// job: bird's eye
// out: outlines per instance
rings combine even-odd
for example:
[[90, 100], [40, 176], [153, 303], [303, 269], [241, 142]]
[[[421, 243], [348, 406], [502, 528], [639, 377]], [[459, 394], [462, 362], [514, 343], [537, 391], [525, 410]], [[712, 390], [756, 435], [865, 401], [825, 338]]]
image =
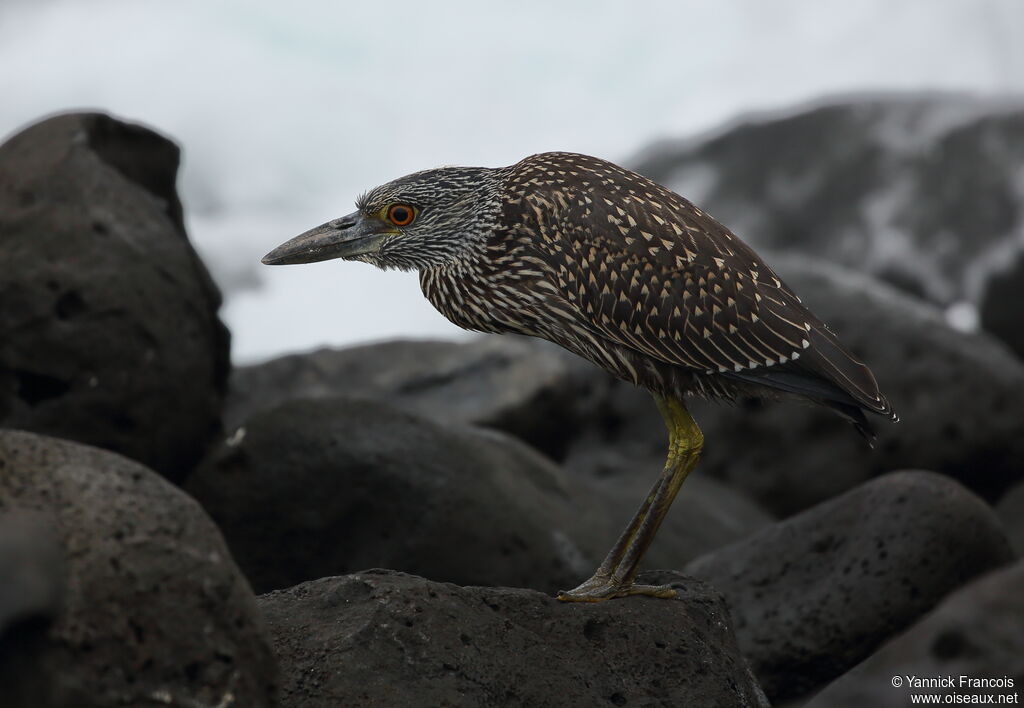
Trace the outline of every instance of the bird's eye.
[[402, 227], [407, 226], [412, 223], [416, 215], [415, 207], [403, 204], [391, 204], [386, 211], [386, 219], [396, 226]]

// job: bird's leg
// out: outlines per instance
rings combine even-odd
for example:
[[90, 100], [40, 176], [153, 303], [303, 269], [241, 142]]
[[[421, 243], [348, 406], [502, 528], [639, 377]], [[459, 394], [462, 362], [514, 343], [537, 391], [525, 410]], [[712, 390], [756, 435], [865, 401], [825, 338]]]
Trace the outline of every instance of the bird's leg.
[[560, 593], [557, 598], [563, 601], [585, 601], [594, 602], [635, 594], [667, 598], [675, 597], [676, 591], [669, 586], [650, 586], [634, 584], [640, 561], [649, 547], [683, 482], [698, 461], [703, 444], [703, 434], [680, 399], [658, 396], [656, 400], [669, 433], [669, 447], [667, 459], [661, 475], [621, 536], [592, 577], [574, 589]]

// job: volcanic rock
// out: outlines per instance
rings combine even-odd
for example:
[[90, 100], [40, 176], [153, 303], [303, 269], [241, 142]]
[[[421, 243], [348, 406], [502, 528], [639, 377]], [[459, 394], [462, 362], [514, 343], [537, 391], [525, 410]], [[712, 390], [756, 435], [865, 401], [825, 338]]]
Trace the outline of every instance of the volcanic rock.
[[145, 128], [98, 114], [67, 114], [35, 123], [0, 146], [0, 302], [0, 424], [80, 441], [125, 454], [176, 480], [193, 466], [219, 428], [220, 407], [228, 368], [228, 335], [217, 316], [220, 294], [188, 241], [174, 185], [179, 156], [176, 145]]
[[399, 340], [335, 350], [323, 349], [304, 354], [286, 355], [261, 364], [238, 367], [232, 372], [225, 414], [226, 427], [235, 428], [256, 412], [270, 409], [287, 400], [345, 396], [379, 400], [443, 424], [471, 424], [498, 429], [515, 436], [557, 459], [586, 416], [589, 390], [582, 384], [593, 385], [594, 376], [578, 377], [561, 354], [524, 338], [509, 336], [483, 336], [468, 342]]
[[537, 587], [549, 591], [573, 586], [597, 564], [578, 549], [567, 524], [572, 503], [558, 468], [525, 445], [496, 432], [439, 425], [378, 402], [353, 399], [294, 400], [254, 416], [228, 438], [186, 482], [186, 489], [199, 500], [221, 527], [237, 561], [259, 592], [286, 587], [302, 581], [374, 567], [389, 567], [456, 583]]
[[353, 575], [321, 579], [259, 597], [258, 601], [272, 633], [283, 674], [282, 703], [285, 708], [397, 705], [476, 706], [573, 706], [618, 705], [767, 706], [766, 701], [738, 651], [720, 595], [701, 582], [686, 578], [677, 600], [643, 598], [594, 604], [562, 603], [534, 591], [502, 588], [461, 587], [388, 571], [369, 571]]
[[[34, 510], [51, 520], [66, 567], [66, 590], [59, 615], [43, 648], [51, 681], [51, 700], [55, 706], [223, 705], [273, 706], [276, 669], [250, 589], [231, 559], [222, 538], [198, 504], [150, 470], [120, 456], [77, 444], [18, 431], [0, 431], [0, 514]], [[35, 601], [45, 617], [52, 613], [52, 602]], [[51, 593], [52, 579], [39, 586]], [[53, 575], [44, 564], [44, 578]]]
[[[685, 572], [705, 580], [724, 594], [734, 621], [738, 644], [770, 699], [796, 698], [835, 678], [871, 654], [882, 643], [936, 605], [947, 594], [980, 574], [1009, 562], [1013, 553], [991, 508], [960, 485], [944, 476], [925, 472], [901, 472], [887, 475], [687, 565]], [[665, 582], [657, 573], [644, 575], [648, 582]]]
[[[888, 643], [866, 660], [829, 686], [808, 703], [808, 708], [858, 708], [862, 706], [901, 707], [910, 704], [909, 694], [938, 694], [938, 703], [1018, 703], [1024, 680], [1024, 560], [985, 575], [954, 593], [912, 627]], [[912, 678], [932, 679], [952, 676], [954, 686], [946, 688], [914, 688]]]

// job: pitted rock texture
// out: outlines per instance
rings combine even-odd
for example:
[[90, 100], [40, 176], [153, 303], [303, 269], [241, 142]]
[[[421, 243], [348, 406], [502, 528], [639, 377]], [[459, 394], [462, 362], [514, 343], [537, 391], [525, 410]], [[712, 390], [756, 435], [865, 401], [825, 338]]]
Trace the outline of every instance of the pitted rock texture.
[[[992, 509], [956, 482], [931, 472], [902, 472], [889, 474], [687, 565], [685, 572], [708, 582], [724, 594], [734, 621], [739, 646], [772, 701], [801, 696], [833, 679], [871, 654], [880, 644], [936, 605], [944, 596], [979, 575], [1010, 561], [1013, 552]], [[651, 582], [665, 582], [653, 574], [647, 574]]]
[[174, 185], [179, 156], [176, 145], [143, 127], [127, 124], [102, 114], [68, 114], [44, 120], [23, 130], [0, 146], [0, 302], [0, 424], [75, 440], [125, 454], [177, 480], [201, 457], [207, 443], [219, 430], [220, 407], [229, 366], [228, 333], [216, 316], [221, 296], [186, 237]]
[[[552, 592], [572, 587], [587, 578], [617, 538], [661, 471], [661, 461], [640, 459], [631, 473], [601, 480], [566, 475], [549, 460], [513, 438], [491, 431], [457, 425], [441, 425], [377, 401], [344, 398], [291, 401], [256, 415], [228, 435], [184, 485], [219, 523], [236, 559], [259, 593], [309, 580], [370, 567], [388, 567], [462, 585], [504, 585]], [[771, 517], [718, 481], [707, 477], [691, 480], [666, 519], [646, 561], [646, 567], [680, 567], [693, 558], [767, 526]]]
[[[952, 594], [930, 613], [905, 632], [895, 637], [865, 661], [830, 685], [807, 704], [808, 708], [859, 708], [863, 706], [902, 708], [910, 703], [909, 694], [938, 694], [940, 704], [973, 703], [1018, 703], [1024, 681], [1024, 560], [985, 575]], [[954, 676], [953, 688], [912, 688], [910, 677], [933, 678]], [[970, 679], [994, 681], [989, 685], [975, 685]], [[891, 683], [894, 675], [904, 682], [897, 688]]]
[[502, 588], [461, 587], [388, 571], [369, 571], [349, 576], [326, 578], [261, 596], [258, 601], [272, 633], [283, 675], [282, 707], [309, 708], [344, 706], [417, 705], [478, 707], [516, 705], [546, 707], [611, 705], [740, 707], [768, 705], [738, 651], [719, 594], [697, 580], [675, 576], [683, 590], [676, 601], [637, 597], [625, 602], [565, 604], [534, 591]]
[[73, 443], [23, 432], [0, 431], [0, 515], [31, 510], [51, 518], [66, 567], [66, 587], [58, 617], [43, 648], [52, 680], [50, 700], [54, 706], [239, 705], [274, 706], [276, 668], [251, 590], [232, 560], [220, 535], [198, 504], [150, 470], [117, 455]]
[[521, 443], [495, 432], [459, 427], [445, 427], [378, 402], [347, 398], [289, 401], [268, 412], [258, 414], [234, 431], [186, 483], [186, 489], [201, 502], [223, 530], [237, 560], [259, 593], [304, 581], [374, 567], [389, 567], [449, 582], [539, 588], [549, 592], [576, 585], [597, 563], [580, 551], [570, 533], [577, 513], [558, 467]]

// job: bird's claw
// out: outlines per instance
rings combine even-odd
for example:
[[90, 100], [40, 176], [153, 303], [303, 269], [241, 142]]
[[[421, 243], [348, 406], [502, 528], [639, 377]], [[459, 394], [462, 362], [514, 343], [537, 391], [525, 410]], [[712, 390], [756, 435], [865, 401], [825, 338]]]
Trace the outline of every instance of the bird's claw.
[[595, 575], [572, 590], [560, 592], [557, 596], [558, 600], [564, 602], [599, 602], [611, 599], [633, 595], [641, 595], [666, 599], [675, 598], [678, 594], [676, 589], [669, 585], [641, 585], [631, 582], [621, 581], [609, 576]]

